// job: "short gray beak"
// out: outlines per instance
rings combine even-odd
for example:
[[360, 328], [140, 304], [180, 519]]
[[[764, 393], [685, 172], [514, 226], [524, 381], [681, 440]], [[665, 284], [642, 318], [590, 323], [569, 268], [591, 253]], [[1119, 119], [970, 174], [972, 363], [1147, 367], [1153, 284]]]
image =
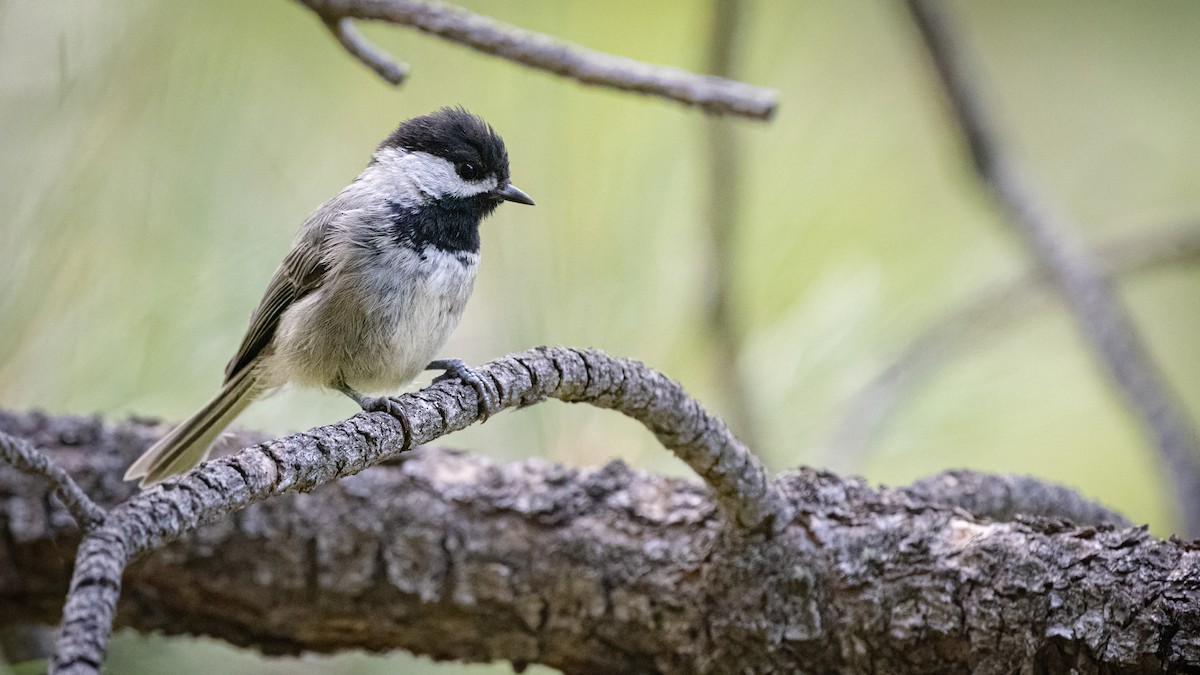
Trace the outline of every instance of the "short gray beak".
[[529, 205], [535, 205], [534, 200], [524, 192], [512, 184], [508, 184], [494, 193], [504, 200]]

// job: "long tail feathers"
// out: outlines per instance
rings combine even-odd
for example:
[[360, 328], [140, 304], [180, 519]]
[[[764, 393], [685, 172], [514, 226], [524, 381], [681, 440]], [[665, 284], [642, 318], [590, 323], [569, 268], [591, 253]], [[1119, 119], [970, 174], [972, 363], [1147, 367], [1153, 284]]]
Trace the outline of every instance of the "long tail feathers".
[[132, 464], [124, 476], [125, 481], [141, 478], [140, 485], [144, 487], [162, 480], [170, 476], [183, 473], [205, 459], [213, 442], [223, 431], [254, 399], [259, 392], [259, 388], [255, 386], [254, 368], [245, 368], [224, 386], [219, 394], [194, 415], [179, 425], [156, 443]]

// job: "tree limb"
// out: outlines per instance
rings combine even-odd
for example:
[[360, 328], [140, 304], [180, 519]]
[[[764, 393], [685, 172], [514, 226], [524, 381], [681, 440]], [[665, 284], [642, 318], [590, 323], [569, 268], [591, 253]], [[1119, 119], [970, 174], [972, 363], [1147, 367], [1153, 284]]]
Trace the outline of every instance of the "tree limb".
[[[698, 107], [709, 113], [735, 115], [761, 120], [771, 119], [776, 106], [776, 93], [770, 90], [718, 77], [698, 75], [677, 68], [648, 64], [566, 43], [546, 35], [529, 31], [449, 5], [411, 0], [299, 0], [332, 27], [341, 27], [344, 19], [376, 20], [413, 28], [509, 61], [576, 80], [582, 83], [650, 95]], [[340, 41], [350, 53], [394, 84], [399, 84], [387, 74], [393, 71], [394, 59], [373, 49], [363, 49], [361, 39], [347, 41], [335, 31]]]
[[[1009, 324], [1028, 317], [1044, 299], [1051, 281], [1043, 269], [1030, 271], [1018, 278], [985, 291], [969, 302], [937, 320], [911, 341], [865, 385], [852, 394], [839, 417], [823, 451], [827, 466], [844, 470], [855, 470], [860, 467], [871, 445], [903, 402], [950, 359]], [[1104, 273], [1112, 277], [1137, 274], [1151, 270], [1197, 262], [1200, 257], [1200, 225], [1189, 225], [1126, 235], [1101, 247], [1097, 254]]]
[[1184, 533], [1191, 537], [1200, 536], [1200, 446], [1194, 428], [1144, 347], [1131, 318], [1114, 293], [1097, 260], [1085, 246], [1068, 216], [1046, 198], [1005, 152], [995, 133], [977, 86], [966, 63], [966, 55], [954, 39], [949, 26], [933, 0], [907, 0], [907, 4], [969, 150], [975, 171], [1005, 212], [1014, 232], [1021, 237], [1063, 298], [1083, 336], [1122, 394], [1126, 403], [1152, 438], [1173, 485]]
[[[966, 491], [995, 495], [1033, 485], [1025, 479], [964, 473], [936, 477], [912, 488], [872, 490], [859, 480], [808, 470], [787, 474], [778, 483], [797, 514], [785, 531], [772, 538], [731, 536], [708, 490], [688, 482], [631, 471], [619, 462], [597, 469], [570, 469], [537, 460], [498, 465], [478, 456], [420, 447], [391, 463], [314, 490], [253, 504], [233, 518], [222, 518], [128, 568], [116, 623], [145, 631], [210, 635], [272, 654], [403, 649], [441, 659], [545, 664], [568, 672], [829, 672], [1087, 672], [1158, 673], [1200, 662], [1200, 557], [1189, 544], [1152, 538], [1144, 530], [1023, 517], [1017, 522], [993, 521], [967, 511], [977, 507], [1000, 515], [1002, 498], [963, 499]], [[0, 624], [56, 620], [70, 575], [70, 553], [80, 535], [68, 518], [43, 517], [45, 488], [33, 478], [0, 466]], [[90, 419], [0, 414], [0, 429], [42, 446], [103, 504], [120, 503], [136, 491], [118, 479], [124, 467], [166, 429], [135, 422], [113, 426]], [[1046, 494], [1064, 496], [1071, 509], [1087, 503], [1067, 490], [1040, 484]], [[1085, 508], [1102, 521], [1113, 515], [1098, 507]]]

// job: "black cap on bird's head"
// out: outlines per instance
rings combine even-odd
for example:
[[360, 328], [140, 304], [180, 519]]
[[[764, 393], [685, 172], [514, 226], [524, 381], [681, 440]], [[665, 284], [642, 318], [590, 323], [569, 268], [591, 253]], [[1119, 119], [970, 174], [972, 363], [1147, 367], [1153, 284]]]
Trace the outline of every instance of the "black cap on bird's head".
[[498, 187], [491, 194], [496, 198], [530, 205], [535, 204], [530, 197], [510, 183], [508, 156], [504, 141], [494, 129], [482, 119], [460, 107], [445, 107], [426, 115], [410, 119], [400, 124], [398, 128], [384, 140], [379, 149], [396, 148], [414, 152], [423, 152], [447, 160], [453, 165], [458, 176], [465, 181], [478, 181], [493, 177]]

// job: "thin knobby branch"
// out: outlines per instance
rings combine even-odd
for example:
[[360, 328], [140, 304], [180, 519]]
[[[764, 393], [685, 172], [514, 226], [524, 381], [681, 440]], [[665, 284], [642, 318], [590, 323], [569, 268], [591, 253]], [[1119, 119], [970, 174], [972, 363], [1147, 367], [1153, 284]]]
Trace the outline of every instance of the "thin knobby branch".
[[[774, 91], [718, 77], [699, 75], [671, 67], [648, 64], [566, 43], [546, 35], [529, 31], [452, 6], [415, 0], [299, 0], [322, 18], [327, 25], [341, 27], [342, 19], [376, 20], [413, 28], [503, 59], [592, 85], [645, 94], [699, 107], [709, 113], [734, 115], [761, 120], [771, 119], [778, 99]], [[394, 60], [372, 48], [364, 48], [364, 41], [357, 38], [348, 41], [335, 29], [341, 43], [356, 57], [394, 84], [399, 84], [386, 73], [395, 73]]]
[[1086, 248], [1069, 217], [1043, 196], [1031, 180], [1020, 171], [999, 142], [973, 76], [947, 22], [933, 0], [908, 0], [907, 4], [967, 143], [975, 171], [1006, 213], [1014, 232], [1021, 237], [1063, 298], [1084, 337], [1124, 397], [1126, 403], [1152, 437], [1174, 487], [1183, 533], [1191, 537], [1200, 536], [1200, 446], [1196, 433], [1140, 339], [1134, 323], [1112, 289], [1095, 256]]
[[[824, 449], [825, 464], [836, 469], [855, 470], [861, 466], [871, 446], [900, 406], [945, 363], [981, 340], [995, 335], [1003, 326], [1029, 317], [1050, 290], [1050, 280], [1045, 270], [1036, 270], [982, 293], [975, 299], [938, 320], [905, 346], [896, 357], [873, 378], [850, 397]], [[1195, 262], [1200, 258], [1200, 225], [1191, 225], [1124, 236], [1098, 249], [1099, 259], [1105, 274], [1114, 277]]]
[[105, 516], [104, 510], [92, 501], [83, 491], [70, 475], [53, 463], [29, 441], [0, 431], [0, 460], [23, 471], [43, 477], [50, 483], [55, 493], [83, 531], [89, 531], [103, 520]]
[[[396, 399], [410, 422], [412, 437], [406, 439], [400, 421], [383, 413], [360, 414], [346, 421], [245, 449], [235, 455], [206, 462], [188, 474], [150, 488], [111, 510], [102, 524], [85, 537], [79, 548], [53, 658], [54, 673], [97, 673], [106, 651], [124, 568], [135, 559], [246, 506], [282, 494], [307, 491], [395, 457], [414, 444], [425, 443], [471, 424], [479, 418], [479, 402], [473, 389], [460, 383], [444, 382]], [[596, 351], [559, 348], [539, 348], [493, 361], [476, 371], [497, 392], [498, 410], [531, 405], [549, 397], [614, 409], [643, 423], [710, 486], [716, 502], [736, 531], [774, 534], [789, 523], [792, 511], [759, 462], [718, 419], [710, 415], [675, 382], [637, 362], [613, 358]]]

